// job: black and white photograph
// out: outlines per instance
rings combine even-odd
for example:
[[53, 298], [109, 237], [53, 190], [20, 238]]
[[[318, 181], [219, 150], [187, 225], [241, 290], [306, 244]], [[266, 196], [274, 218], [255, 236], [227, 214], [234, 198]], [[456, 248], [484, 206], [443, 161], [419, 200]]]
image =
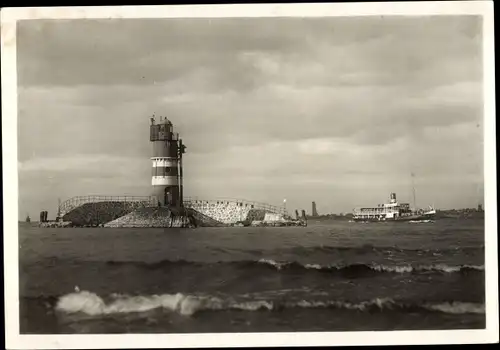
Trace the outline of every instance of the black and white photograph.
[[2, 10], [2, 103], [6, 331], [8, 348], [52, 348], [113, 347], [123, 347], [246, 346], [285, 345], [396, 344], [498, 341], [496, 178], [492, 1], [461, 2], [383, 3], [377, 5], [320, 4], [157, 6]]

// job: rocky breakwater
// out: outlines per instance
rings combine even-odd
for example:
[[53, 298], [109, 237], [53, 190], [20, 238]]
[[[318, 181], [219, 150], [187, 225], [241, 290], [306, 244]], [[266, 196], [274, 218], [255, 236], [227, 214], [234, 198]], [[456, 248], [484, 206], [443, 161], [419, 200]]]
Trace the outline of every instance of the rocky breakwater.
[[104, 227], [115, 228], [121, 227], [148, 228], [175, 228], [196, 227], [196, 222], [193, 217], [184, 211], [174, 210], [173, 208], [157, 207], [148, 207], [146, 208], [141, 208], [105, 224]]
[[298, 219], [294, 220], [290, 218], [286, 218], [280, 214], [272, 213], [266, 213], [263, 220], [256, 220], [252, 221], [251, 226], [258, 227], [271, 227], [294, 226], [307, 226], [307, 221]]
[[230, 226], [227, 224], [223, 223], [196, 210], [192, 208], [187, 208], [186, 210], [188, 214], [189, 217], [193, 218], [197, 227], [221, 227]]
[[110, 201], [103, 201], [101, 202], [93, 202], [85, 203], [75, 208], [63, 215], [62, 220], [65, 222], [70, 222], [77, 227], [100, 227], [104, 224], [119, 218], [137, 209], [147, 207], [149, 204], [145, 202]]

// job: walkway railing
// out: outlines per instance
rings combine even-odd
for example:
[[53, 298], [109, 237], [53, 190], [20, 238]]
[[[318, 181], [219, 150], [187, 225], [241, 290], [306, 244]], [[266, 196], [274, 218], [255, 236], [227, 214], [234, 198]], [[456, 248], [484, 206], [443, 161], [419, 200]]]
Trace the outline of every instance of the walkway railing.
[[88, 196], [79, 196], [73, 197], [69, 199], [62, 203], [59, 207], [59, 212], [61, 216], [62, 216], [72, 210], [87, 203], [104, 202], [141, 202], [145, 203], [149, 205], [155, 205], [156, 201], [155, 197], [151, 196], [118, 196], [96, 195], [90, 195]]
[[285, 208], [260, 202], [253, 201], [249, 201], [244, 199], [232, 198], [222, 197], [211, 199], [204, 199], [197, 197], [184, 197], [184, 206], [190, 206], [194, 204], [198, 205], [207, 204], [216, 204], [233, 203], [237, 205], [237, 206], [248, 207], [255, 209], [260, 209], [279, 214], [286, 215], [287, 213]]

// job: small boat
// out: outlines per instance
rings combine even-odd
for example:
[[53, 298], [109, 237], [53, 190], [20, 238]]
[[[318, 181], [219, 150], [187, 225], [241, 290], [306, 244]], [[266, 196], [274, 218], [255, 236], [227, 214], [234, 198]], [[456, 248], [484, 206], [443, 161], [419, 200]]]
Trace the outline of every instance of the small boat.
[[25, 220], [25, 222], [30, 223], [28, 222], [32, 222], [31, 221], [29, 214], [27, 214], [27, 216]]
[[353, 210], [353, 221], [358, 222], [374, 222], [397, 221], [403, 221], [407, 222], [410, 221], [414, 222], [419, 221], [425, 221], [429, 222], [435, 218], [436, 211], [431, 205], [427, 210], [421, 209], [416, 209], [412, 210], [409, 203], [399, 203], [396, 198], [396, 193], [391, 193], [389, 203], [380, 204], [376, 206], [372, 207], [357, 208]]

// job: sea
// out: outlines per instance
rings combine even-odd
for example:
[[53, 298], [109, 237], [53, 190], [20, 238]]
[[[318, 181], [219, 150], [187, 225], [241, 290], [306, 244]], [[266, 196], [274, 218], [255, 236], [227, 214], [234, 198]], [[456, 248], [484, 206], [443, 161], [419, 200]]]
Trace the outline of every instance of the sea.
[[19, 225], [20, 330], [23, 334], [163, 333], [270, 332], [284, 332], [485, 329], [484, 219], [444, 219], [433, 222], [357, 223], [340, 220], [310, 220], [307, 227], [239, 227], [183, 229], [87, 228], [40, 228], [34, 223]]

